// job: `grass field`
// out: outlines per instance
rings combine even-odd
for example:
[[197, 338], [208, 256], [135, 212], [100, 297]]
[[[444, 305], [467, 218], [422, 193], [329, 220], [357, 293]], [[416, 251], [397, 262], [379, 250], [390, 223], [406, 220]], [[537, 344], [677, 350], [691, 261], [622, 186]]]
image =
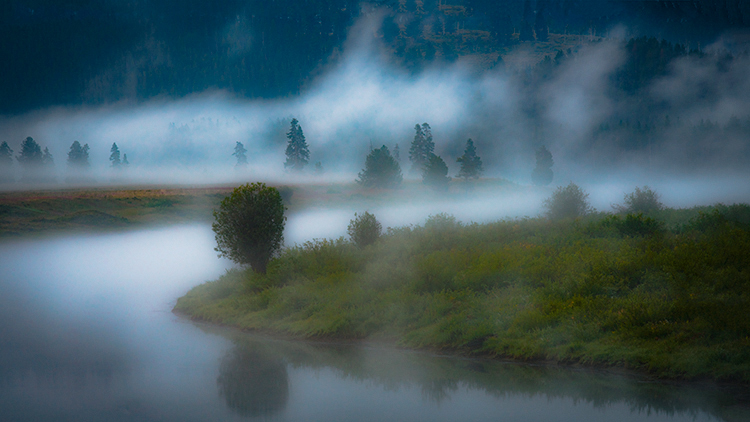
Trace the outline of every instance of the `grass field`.
[[345, 239], [319, 240], [284, 250], [270, 265], [266, 276], [247, 270], [234, 269], [215, 281], [196, 287], [178, 301], [175, 310], [196, 319], [245, 329], [289, 334], [304, 338], [366, 339], [393, 342], [406, 347], [447, 350], [481, 355], [632, 368], [668, 378], [709, 378], [750, 382], [750, 255], [750, 206], [738, 205], [659, 211], [648, 217], [596, 214], [583, 219], [552, 222], [544, 218], [511, 219], [487, 224], [462, 224], [447, 215], [434, 216], [424, 225], [391, 229], [374, 244], [361, 249]]

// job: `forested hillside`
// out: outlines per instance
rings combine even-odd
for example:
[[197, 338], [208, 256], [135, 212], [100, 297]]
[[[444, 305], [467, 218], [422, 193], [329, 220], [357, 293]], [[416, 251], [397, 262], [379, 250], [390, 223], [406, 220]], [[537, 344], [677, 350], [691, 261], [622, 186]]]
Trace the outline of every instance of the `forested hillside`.
[[750, 25], [750, 2], [736, 0], [679, 2], [673, 1], [632, 2], [620, 1], [551, 0], [373, 0], [365, 6], [356, 0], [213, 0], [132, 0], [128, 1], [72, 0], [8, 0], [0, 6], [0, 114], [15, 113], [52, 105], [99, 104], [124, 100], [139, 101], [159, 96], [178, 97], [210, 89], [223, 89], [243, 97], [277, 97], [297, 94], [341, 52], [350, 27], [364, 14], [386, 13], [378, 35], [396, 63], [414, 72], [434, 63], [450, 63], [463, 58], [484, 70], [503, 64], [502, 56], [522, 42], [539, 44], [542, 53], [564, 47], [567, 35], [585, 35], [591, 39], [609, 35], [612, 29], [623, 24], [636, 35], [652, 36], [681, 44], [686, 50], [710, 43], [726, 31]]

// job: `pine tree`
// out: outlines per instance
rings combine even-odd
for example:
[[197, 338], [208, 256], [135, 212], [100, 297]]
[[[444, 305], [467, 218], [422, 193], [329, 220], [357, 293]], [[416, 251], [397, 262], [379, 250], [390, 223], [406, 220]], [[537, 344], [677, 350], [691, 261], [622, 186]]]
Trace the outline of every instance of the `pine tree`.
[[42, 158], [42, 165], [46, 167], [50, 167], [54, 166], [54, 162], [52, 154], [49, 151], [47, 147], [45, 147]]
[[409, 158], [412, 163], [412, 172], [422, 171], [433, 153], [435, 145], [434, 144], [430, 126], [426, 123], [424, 123], [420, 126], [419, 124], [415, 125], [415, 132], [416, 132], [409, 151]]
[[536, 166], [533, 171], [532, 176], [532, 180], [535, 185], [540, 186], [547, 185], [551, 183], [553, 179], [553, 173], [551, 169], [554, 163], [551, 152], [544, 146], [542, 146], [535, 151], [536, 161]]
[[43, 156], [40, 145], [31, 137], [28, 137], [22, 142], [20, 155], [17, 156], [17, 160], [25, 169], [29, 170], [35, 167], [40, 167], [43, 162]]
[[0, 146], [0, 183], [10, 181], [12, 178], [12, 168], [13, 158], [12, 156], [13, 152], [5, 140]]
[[238, 168], [242, 167], [246, 167], [248, 163], [246, 155], [247, 151], [244, 146], [241, 142], [237, 141], [234, 149], [234, 153], [232, 155], [236, 157], [237, 161], [235, 167]]
[[286, 150], [286, 161], [283, 167], [297, 171], [301, 171], [309, 162], [309, 150], [301, 127], [297, 119], [293, 117], [290, 127], [290, 131], [287, 133], [288, 143]]
[[111, 153], [109, 159], [111, 163], [111, 167], [115, 168], [119, 168], [121, 166], [120, 151], [116, 143], [113, 143], [110, 151]]
[[434, 154], [433, 153], [430, 157], [423, 170], [423, 183], [437, 190], [447, 190], [448, 184], [451, 178], [447, 176], [448, 168], [446, 164], [442, 158]]
[[397, 143], [394, 147], [393, 152], [393, 154], [392, 154], [394, 158], [397, 162], [400, 162], [400, 148], [398, 144]]
[[123, 156], [122, 163], [121, 163], [123, 167], [127, 167], [129, 166], [129, 162], [127, 156], [127, 154], [123, 154]]
[[83, 147], [78, 141], [74, 141], [72, 144], [68, 153], [68, 157], [67, 162], [69, 167], [74, 168], [82, 169], [90, 166], [89, 159], [89, 153], [88, 155], [89, 147], [86, 143]]
[[368, 155], [366, 159], [365, 168], [358, 175], [356, 182], [365, 187], [391, 188], [397, 186], [401, 183], [403, 178], [399, 164], [391, 155], [387, 147], [384, 144], [381, 148], [372, 150]]
[[457, 162], [460, 163], [460, 170], [457, 176], [466, 180], [471, 179], [478, 179], [483, 171], [481, 159], [476, 154], [476, 150], [472, 139], [467, 139], [465, 151], [462, 156], [457, 158]]

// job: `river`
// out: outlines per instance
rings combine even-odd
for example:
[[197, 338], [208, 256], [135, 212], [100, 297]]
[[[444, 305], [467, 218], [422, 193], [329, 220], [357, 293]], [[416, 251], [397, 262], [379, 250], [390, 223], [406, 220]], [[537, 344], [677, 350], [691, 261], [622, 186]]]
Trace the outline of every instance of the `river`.
[[402, 350], [370, 343], [327, 343], [284, 340], [191, 322], [170, 312], [177, 298], [196, 285], [219, 276], [231, 264], [216, 257], [212, 233], [208, 227], [197, 225], [104, 234], [64, 235], [43, 238], [4, 240], [0, 243], [0, 421], [231, 421], [235, 420], [342, 421], [749, 421], [748, 391], [705, 384], [661, 383], [642, 377], [616, 372], [461, 358]]

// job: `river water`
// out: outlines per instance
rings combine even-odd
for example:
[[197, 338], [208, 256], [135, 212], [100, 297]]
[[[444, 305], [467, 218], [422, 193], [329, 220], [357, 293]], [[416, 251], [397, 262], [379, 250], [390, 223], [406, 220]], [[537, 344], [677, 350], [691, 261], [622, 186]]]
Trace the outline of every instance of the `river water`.
[[183, 226], [113, 234], [79, 235], [0, 241], [0, 421], [223, 421], [244, 420], [325, 421], [750, 421], [747, 391], [709, 385], [656, 383], [644, 378], [609, 372], [461, 358], [400, 350], [366, 343], [320, 343], [282, 340], [193, 323], [170, 312], [176, 300], [191, 287], [217, 277], [231, 265], [215, 256], [212, 232], [205, 226]]

